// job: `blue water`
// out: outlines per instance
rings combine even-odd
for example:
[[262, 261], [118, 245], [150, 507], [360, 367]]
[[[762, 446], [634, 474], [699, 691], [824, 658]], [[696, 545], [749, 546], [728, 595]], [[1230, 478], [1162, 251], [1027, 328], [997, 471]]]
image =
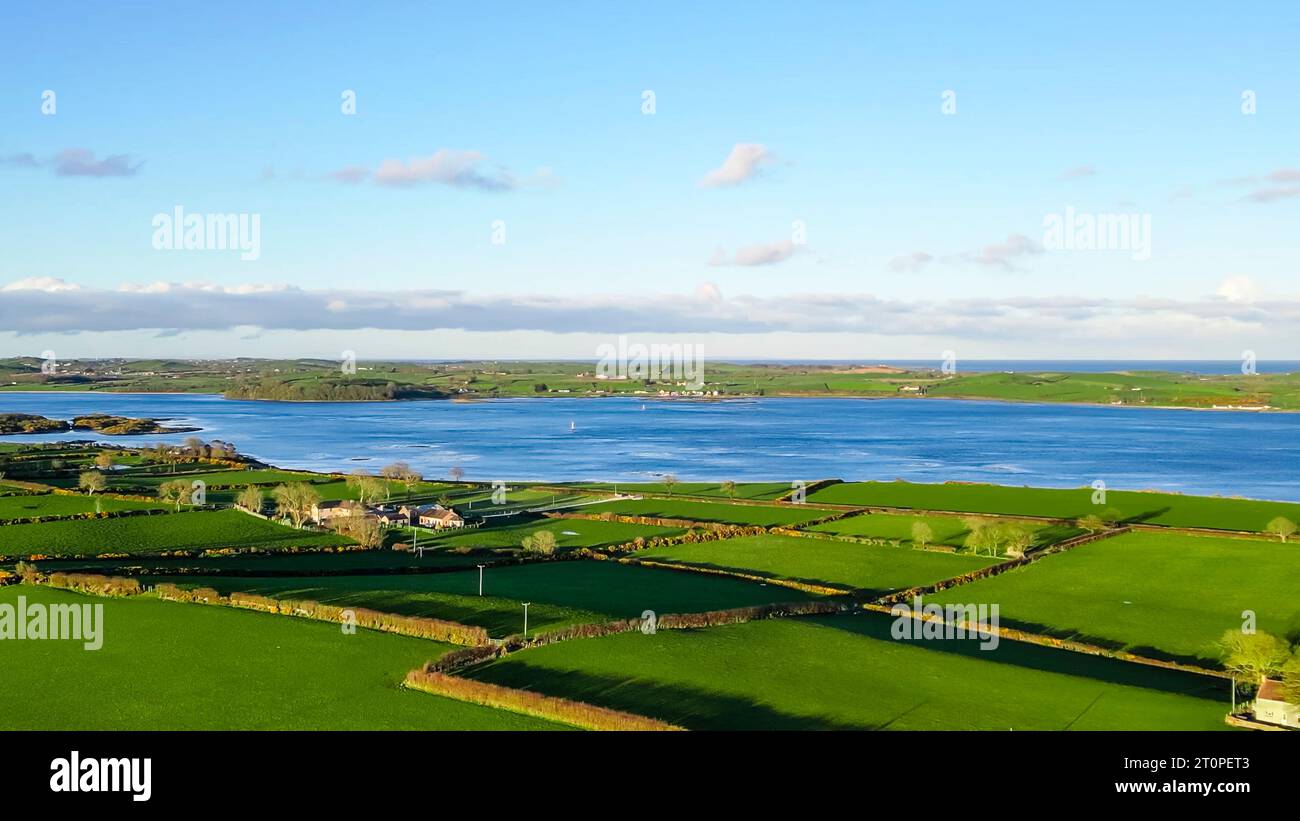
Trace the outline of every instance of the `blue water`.
[[[209, 395], [0, 394], [0, 412], [27, 412], [65, 419], [81, 413], [102, 412], [138, 417], [165, 417], [204, 429], [195, 436], [232, 442], [243, 452], [279, 466], [327, 470], [377, 469], [393, 461], [405, 461], [434, 478], [458, 465], [474, 480], [645, 480], [672, 472], [682, 480], [905, 479], [918, 482], [981, 481], [1012, 485], [1078, 487], [1102, 478], [1110, 488], [1151, 489], [1300, 501], [1300, 414], [1177, 410], [914, 399], [769, 398], [718, 402], [563, 398], [497, 400], [477, 402], [291, 403], [232, 401]], [[3, 441], [91, 438], [84, 434], [3, 437]], [[180, 441], [183, 435], [109, 438], [118, 442]]]

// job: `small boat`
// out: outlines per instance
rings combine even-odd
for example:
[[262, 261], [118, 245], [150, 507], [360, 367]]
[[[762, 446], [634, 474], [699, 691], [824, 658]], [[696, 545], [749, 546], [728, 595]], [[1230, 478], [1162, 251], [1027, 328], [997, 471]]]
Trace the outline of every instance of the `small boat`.
[[575, 423], [572, 419], [570, 423], [570, 429], [569, 427], [570, 432], [574, 432], [576, 430], [576, 426]]

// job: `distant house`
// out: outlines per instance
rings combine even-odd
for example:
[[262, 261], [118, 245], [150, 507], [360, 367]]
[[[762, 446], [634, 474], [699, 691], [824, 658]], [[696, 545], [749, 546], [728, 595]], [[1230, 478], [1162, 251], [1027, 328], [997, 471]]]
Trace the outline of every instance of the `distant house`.
[[400, 511], [387, 510], [382, 508], [364, 506], [355, 500], [341, 500], [337, 501], [324, 501], [312, 506], [311, 517], [316, 524], [324, 524], [341, 518], [362, 517], [374, 518], [383, 526], [392, 526], [409, 522], [409, 518], [403, 517]]
[[903, 385], [898, 388], [898, 393], [903, 393], [924, 396], [927, 394], [927, 389], [925, 386], [911, 385]]
[[1255, 698], [1254, 716], [1257, 721], [1300, 730], [1300, 705], [1292, 704], [1283, 699], [1281, 682], [1265, 678]]
[[312, 506], [311, 518], [317, 525], [333, 519], [348, 517], [361, 510], [359, 503], [349, 500], [341, 500], [337, 501], [322, 501]]
[[452, 509], [435, 504], [417, 507], [411, 510], [411, 522], [427, 528], [438, 529], [463, 527], [464, 519]]

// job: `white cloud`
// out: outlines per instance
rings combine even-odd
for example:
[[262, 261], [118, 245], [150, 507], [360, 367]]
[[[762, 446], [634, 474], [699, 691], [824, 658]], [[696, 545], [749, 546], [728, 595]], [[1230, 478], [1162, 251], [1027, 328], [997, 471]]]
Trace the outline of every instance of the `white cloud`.
[[1068, 169], [1060, 175], [1060, 179], [1065, 180], [1076, 179], [1094, 176], [1099, 173], [1098, 169], [1094, 166], [1090, 164], [1083, 164]]
[[1220, 285], [1216, 291], [1217, 295], [1231, 302], [1238, 303], [1247, 303], [1254, 302], [1258, 294], [1258, 287], [1251, 277], [1243, 275], [1227, 277]]
[[707, 173], [701, 181], [700, 185], [707, 188], [734, 186], [751, 179], [759, 172], [760, 168], [773, 160], [773, 156], [762, 144], [748, 143], [741, 143], [735, 145], [721, 166]]
[[116, 289], [15, 287], [6, 285], [0, 304], [0, 331], [23, 335], [171, 330], [228, 334], [253, 329], [269, 332], [404, 332], [459, 331], [493, 334], [522, 332], [615, 334], [619, 333], [768, 334], [852, 333], [975, 344], [1017, 345], [1026, 351], [1067, 344], [1086, 351], [1091, 343], [1123, 341], [1165, 346], [1170, 339], [1185, 340], [1188, 355], [1227, 339], [1272, 340], [1281, 346], [1300, 326], [1300, 299], [1261, 299], [1239, 282], [1216, 296], [1193, 300], [1144, 298], [1024, 297], [910, 301], [884, 299], [865, 293], [792, 293], [778, 296], [724, 295], [707, 283], [693, 295], [500, 295], [445, 291], [306, 290], [281, 286], [268, 289], [198, 283]]
[[503, 172], [486, 174], [479, 170], [486, 158], [481, 152], [450, 149], [444, 148], [427, 157], [412, 159], [405, 163], [394, 159], [384, 160], [374, 172], [374, 182], [385, 185], [409, 185], [421, 183], [438, 183], [458, 187], [470, 187], [493, 191], [509, 190], [516, 187], [516, 182]]
[[69, 283], [60, 278], [46, 277], [30, 277], [13, 282], [0, 287], [0, 291], [33, 291], [56, 292], [79, 290], [81, 286]]
[[1019, 270], [1013, 262], [1023, 257], [1042, 253], [1042, 247], [1026, 236], [1021, 234], [1012, 234], [1003, 242], [988, 245], [973, 254], [969, 255], [969, 259], [981, 265], [1003, 268], [1005, 270]]
[[722, 266], [731, 265], [747, 267], [776, 264], [787, 260], [796, 252], [797, 248], [789, 239], [772, 243], [755, 244], [742, 247], [736, 253], [734, 257], [729, 259], [723, 249], [716, 250], [710, 259], [709, 264], [713, 266]]
[[918, 273], [934, 259], [932, 255], [925, 252], [917, 251], [909, 254], [895, 257], [889, 261], [888, 266], [890, 271], [898, 273]]

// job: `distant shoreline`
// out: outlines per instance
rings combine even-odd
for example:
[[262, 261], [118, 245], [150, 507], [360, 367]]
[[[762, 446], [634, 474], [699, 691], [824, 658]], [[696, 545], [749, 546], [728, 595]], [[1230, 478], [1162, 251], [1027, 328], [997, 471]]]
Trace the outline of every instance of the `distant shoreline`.
[[822, 399], [880, 401], [914, 400], [919, 401], [978, 402], [1021, 405], [1064, 406], [1121, 409], [1147, 409], [1260, 414], [1287, 414], [1300, 413], [1300, 409], [1265, 407], [1215, 407], [1145, 404], [1116, 404], [1093, 402], [1040, 400], [971, 396], [928, 396], [884, 394], [878, 396], [825, 393], [772, 393], [760, 395], [740, 394], [720, 396], [670, 396], [615, 393], [597, 395], [575, 394], [558, 395], [546, 394], [507, 396], [490, 396], [356, 400], [336, 399], [321, 400], [297, 399], [227, 398], [223, 394], [192, 391], [87, 391], [61, 390], [0, 390], [0, 413], [5, 412], [2, 397], [6, 394], [30, 395], [127, 396], [192, 396], [216, 398], [223, 401], [298, 404], [382, 405], [400, 403], [447, 402], [462, 404], [502, 401], [573, 400], [624, 399], [643, 402], [655, 401], [698, 402], [758, 401], [777, 399]]

